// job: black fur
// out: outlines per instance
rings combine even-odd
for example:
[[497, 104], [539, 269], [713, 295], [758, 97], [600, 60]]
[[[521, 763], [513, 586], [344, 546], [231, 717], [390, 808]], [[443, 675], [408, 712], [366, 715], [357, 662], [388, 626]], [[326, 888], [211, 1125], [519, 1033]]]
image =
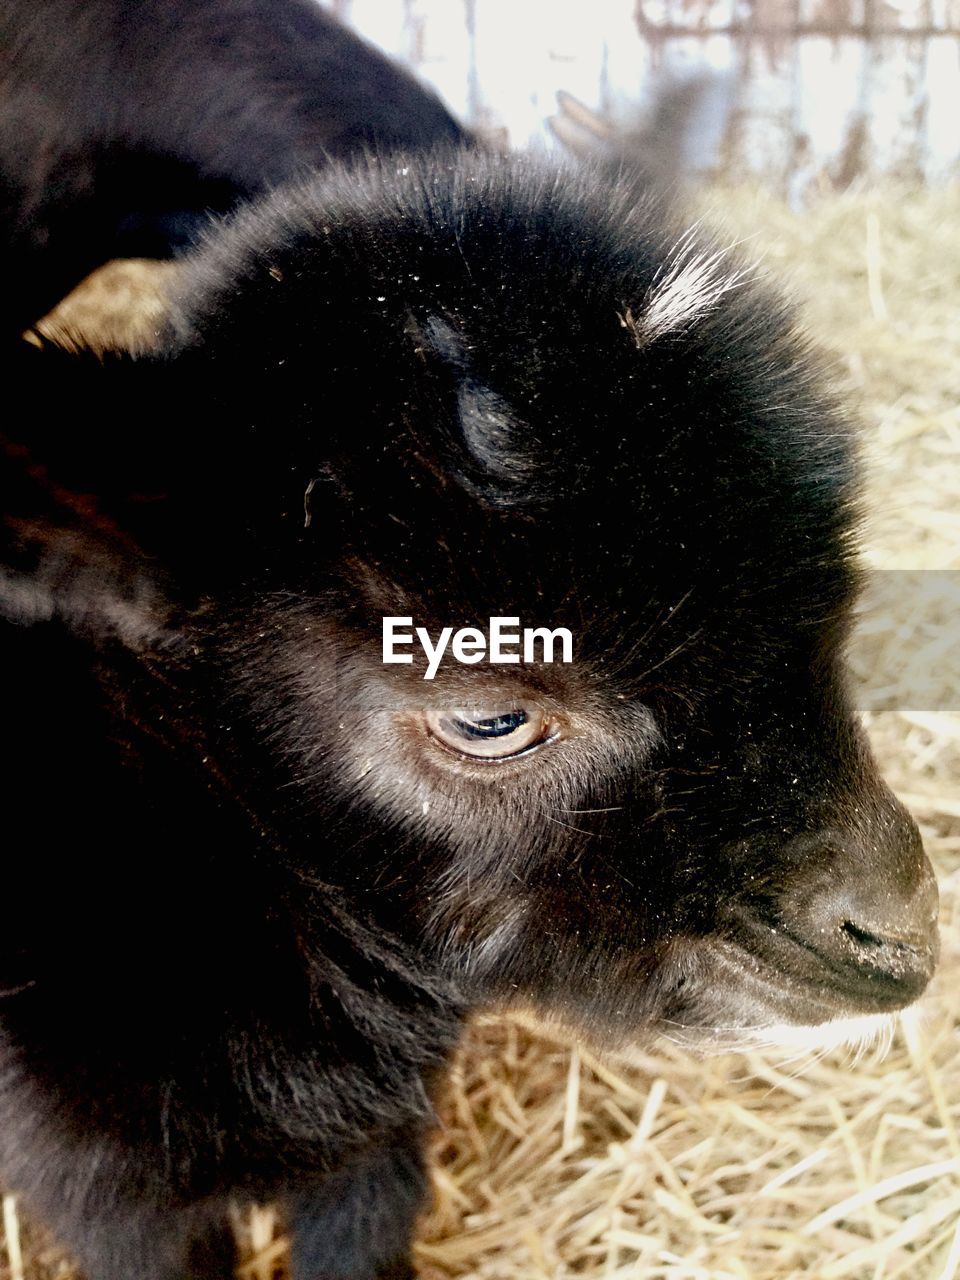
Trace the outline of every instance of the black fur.
[[[611, 191], [594, 175], [466, 156], [340, 167], [241, 213], [195, 256], [159, 355], [100, 363], [26, 348], [7, 361], [8, 402], [30, 405], [6, 427], [2, 582], [6, 840], [0, 1110], [0, 1173], [76, 1252], [92, 1280], [222, 1277], [228, 1265], [216, 1223], [228, 1196], [274, 1198], [289, 1204], [298, 1278], [406, 1276], [410, 1228], [423, 1194], [420, 1150], [445, 1062], [469, 1009], [516, 999], [576, 1023], [610, 1045], [628, 1044], [656, 1030], [717, 1041], [725, 1030], [899, 1008], [922, 991], [934, 963], [936, 891], [914, 825], [880, 780], [845, 693], [842, 652], [853, 595], [856, 475], [850, 433], [785, 309], [711, 245], [678, 237], [626, 186]], [[432, 632], [504, 615], [574, 631], [571, 666], [463, 667], [446, 661], [431, 684], [414, 668], [381, 665], [382, 616], [409, 615]], [[491, 765], [450, 753], [425, 727], [424, 708], [543, 706], [560, 731], [535, 751]]]
[[0, 319], [9, 332], [34, 322], [87, 273], [111, 257], [162, 256], [192, 241], [207, 216], [295, 174], [368, 145], [413, 147], [466, 141], [466, 134], [431, 93], [326, 13], [312, 0], [0, 0], [0, 276], [4, 279]]

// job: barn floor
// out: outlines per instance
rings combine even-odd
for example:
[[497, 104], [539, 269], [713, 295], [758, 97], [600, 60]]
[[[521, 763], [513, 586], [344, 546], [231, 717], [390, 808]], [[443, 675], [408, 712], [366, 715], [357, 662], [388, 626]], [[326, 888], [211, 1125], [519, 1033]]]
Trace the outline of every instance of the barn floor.
[[[501, 1280], [620, 1277], [624, 1280], [783, 1280], [801, 1276], [829, 1280], [946, 1280], [960, 1273], [960, 612], [941, 601], [932, 634], [917, 639], [913, 597], [904, 591], [901, 606], [866, 622], [854, 652], [871, 734], [886, 775], [917, 816], [942, 883], [943, 960], [923, 1009], [903, 1019], [886, 1056], [833, 1053], [811, 1063], [758, 1054], [698, 1059], [662, 1043], [629, 1068], [599, 1059], [564, 1032], [521, 1016], [485, 1019], [474, 1028], [460, 1058], [446, 1105], [447, 1128], [436, 1144], [435, 1205], [421, 1227], [418, 1257], [423, 1277]], [[810, 329], [835, 357], [837, 374], [865, 423], [870, 479], [867, 563], [876, 569], [960, 570], [960, 324], [960, 187], [945, 191], [828, 194], [800, 214], [757, 192], [711, 192], [704, 203], [775, 277], [792, 279]], [[99, 326], [108, 344], [129, 327], [131, 306], [148, 332], [157, 310], [149, 274], [125, 266], [64, 321], [84, 334]], [[0, 1241], [0, 1280], [41, 1280], [70, 1273], [6, 1197]], [[266, 1208], [238, 1224], [247, 1280], [270, 1280], [283, 1274], [284, 1242]], [[915, 661], [896, 661], [899, 651], [925, 642], [924, 683], [918, 693]]]

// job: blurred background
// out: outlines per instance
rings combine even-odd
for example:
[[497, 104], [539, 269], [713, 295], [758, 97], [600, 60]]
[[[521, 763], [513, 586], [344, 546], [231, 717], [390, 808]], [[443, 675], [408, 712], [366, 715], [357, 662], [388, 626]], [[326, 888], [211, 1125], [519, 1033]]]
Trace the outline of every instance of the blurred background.
[[653, 104], [664, 83], [700, 82], [704, 90], [700, 113], [690, 134], [688, 161], [704, 176], [737, 180], [755, 177], [777, 191], [802, 193], [811, 182], [843, 187], [860, 176], [939, 180], [957, 175], [960, 132], [960, 2], [950, 0], [553, 0], [325, 0], [325, 7], [433, 85], [459, 118], [515, 148], [552, 140], [545, 121], [556, 111], [556, 93], [563, 90], [617, 122], [632, 122]]

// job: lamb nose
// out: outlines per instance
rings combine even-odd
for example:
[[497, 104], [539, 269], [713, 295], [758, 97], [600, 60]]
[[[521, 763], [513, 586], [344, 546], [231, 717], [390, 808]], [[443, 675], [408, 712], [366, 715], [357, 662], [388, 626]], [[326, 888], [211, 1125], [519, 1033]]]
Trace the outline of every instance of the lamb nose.
[[923, 990], [933, 973], [939, 955], [939, 939], [936, 921], [938, 902], [937, 886], [930, 867], [925, 862], [919, 884], [908, 896], [898, 892], [896, 886], [888, 888], [844, 885], [821, 893], [809, 905], [815, 949], [828, 961], [858, 971], [861, 978], [893, 982], [905, 998], [912, 999]]

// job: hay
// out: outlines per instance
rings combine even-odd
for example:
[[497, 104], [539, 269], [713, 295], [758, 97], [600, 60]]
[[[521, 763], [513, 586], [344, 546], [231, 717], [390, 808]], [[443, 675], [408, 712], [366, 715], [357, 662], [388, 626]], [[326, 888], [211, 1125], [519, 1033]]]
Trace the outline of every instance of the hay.
[[[423, 1222], [416, 1254], [428, 1280], [534, 1280], [567, 1277], [643, 1280], [781, 1280], [808, 1275], [827, 1280], [947, 1280], [960, 1270], [960, 690], [941, 683], [927, 706], [905, 705], [892, 687], [867, 721], [886, 776], [913, 808], [942, 881], [943, 960], [922, 1011], [904, 1016], [888, 1056], [852, 1063], [834, 1053], [806, 1067], [762, 1054], [699, 1060], [664, 1043], [628, 1067], [600, 1060], [561, 1029], [544, 1026], [526, 1015], [482, 1019], [473, 1027], [456, 1066], [445, 1103], [446, 1128], [435, 1144], [435, 1206]], [[870, 472], [869, 563], [880, 568], [960, 568], [960, 422], [956, 403], [960, 362], [960, 190], [919, 193], [891, 191], [830, 196], [801, 214], [758, 192], [711, 193], [709, 204], [775, 275], [792, 277], [814, 334], [837, 358], [837, 371], [865, 423]], [[3, 1202], [7, 1242], [0, 1250], [0, 1280], [48, 1280], [56, 1259], [22, 1223], [11, 1200]], [[247, 1280], [271, 1280], [283, 1270], [284, 1242], [268, 1209], [238, 1222]], [[904, 618], [883, 621], [894, 647]], [[868, 666], [875, 646], [854, 655]]]

